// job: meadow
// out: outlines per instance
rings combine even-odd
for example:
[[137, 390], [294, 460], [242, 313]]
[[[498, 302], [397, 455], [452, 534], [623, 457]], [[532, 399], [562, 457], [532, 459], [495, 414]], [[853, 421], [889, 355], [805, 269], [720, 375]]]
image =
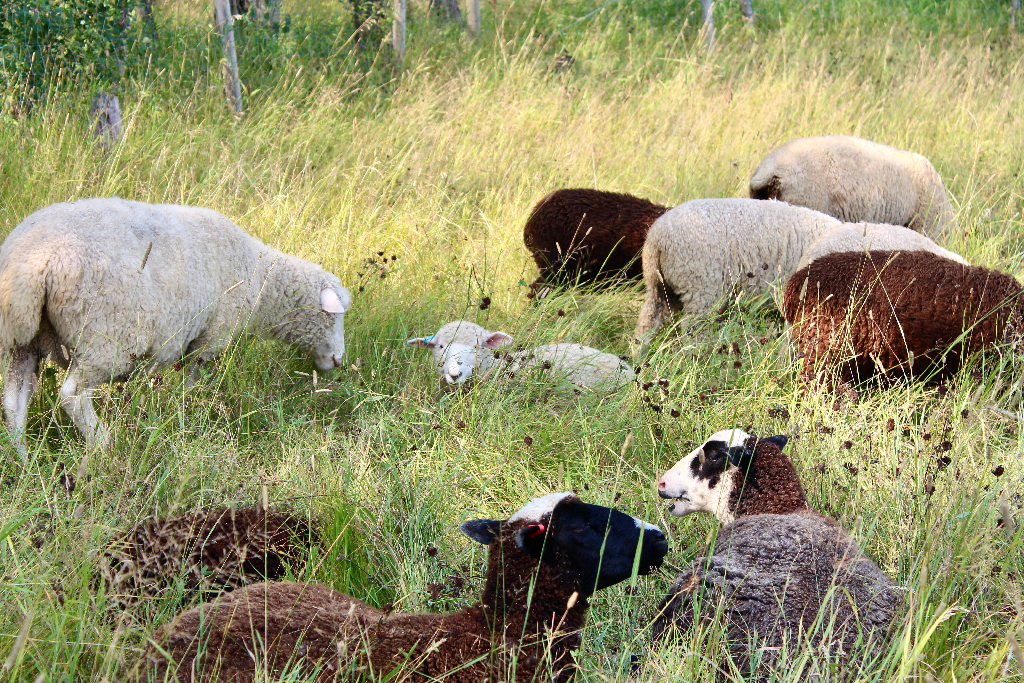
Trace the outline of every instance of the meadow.
[[[196, 67], [203, 58], [167, 6], [163, 57], [129, 73], [119, 85], [126, 133], [112, 153], [102, 152], [89, 135], [87, 84], [71, 84], [27, 115], [0, 118], [0, 227], [5, 235], [30, 212], [55, 202], [102, 195], [213, 207], [268, 244], [322, 264], [353, 291], [344, 368], [321, 374], [296, 350], [256, 338], [242, 340], [186, 389], [183, 370], [138, 377], [100, 391], [96, 407], [116, 428], [111, 452], [88, 452], [57, 403], [58, 369], [47, 366], [30, 413], [28, 460], [0, 439], [0, 651], [8, 681], [123, 680], [153, 629], [190, 603], [172, 595], [123, 612], [115, 609], [94, 577], [96, 556], [110, 539], [145, 517], [268, 499], [300, 511], [322, 530], [329, 547], [292, 559], [290, 578], [325, 583], [379, 606], [440, 612], [472, 603], [480, 589], [484, 555], [456, 526], [470, 517], [504, 517], [534, 496], [566, 489], [658, 524], [669, 535], [671, 550], [661, 574], [597, 593], [585, 632], [579, 681], [626, 680], [632, 655], [642, 656], [635, 681], [712, 680], [725, 649], [713, 627], [673, 646], [651, 648], [649, 620], [676, 572], [699, 555], [718, 524], [709, 516], [671, 518], [653, 488], [658, 476], [713, 432], [733, 425], [793, 437], [789, 449], [813, 505], [851, 530], [870, 556], [907, 591], [907, 608], [882, 661], [854, 662], [850, 676], [863, 681], [1024, 681], [1024, 615], [1022, 382], [1012, 356], [982, 357], [946, 386], [863, 387], [857, 396], [804, 393], [782, 334], [777, 291], [754, 301], [726, 301], [713, 315], [661, 332], [641, 364], [641, 384], [608, 397], [575, 394], [532, 377], [477, 384], [462, 392], [442, 392], [424, 353], [404, 343], [459, 317], [511, 333], [521, 344], [572, 341], [628, 355], [643, 285], [558, 290], [538, 304], [524, 296], [536, 270], [521, 242], [521, 228], [534, 203], [554, 188], [580, 186], [628, 192], [671, 206], [693, 198], [746, 196], [748, 178], [764, 154], [794, 136], [852, 134], [921, 153], [935, 163], [953, 199], [961, 229], [942, 243], [974, 263], [1024, 275], [1024, 38], [1009, 29], [1004, 6], [879, 0], [755, 3], [757, 26], [745, 27], [737, 4], [718, 7], [717, 49], [708, 55], [698, 34], [699, 6], [666, 0], [602, 3], [585, 0], [505, 0], [484, 4], [484, 31], [475, 43], [413, 1], [408, 55], [399, 69], [383, 53], [352, 58], [339, 6], [284, 7], [296, 17], [286, 40], [301, 45], [302, 27], [320, 10], [337, 23], [337, 36], [321, 54], [274, 52], [258, 73], [241, 51], [247, 113], [229, 114], [219, 72]], [[773, 681], [827, 680], [836, 676], [807, 651]], [[574, 59], [569, 69], [555, 68], [563, 53]]]

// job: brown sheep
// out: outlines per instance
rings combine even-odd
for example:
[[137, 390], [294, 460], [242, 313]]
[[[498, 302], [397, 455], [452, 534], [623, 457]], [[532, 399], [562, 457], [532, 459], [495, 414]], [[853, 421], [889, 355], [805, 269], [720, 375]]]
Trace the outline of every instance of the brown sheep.
[[639, 256], [651, 224], [668, 209], [632, 195], [580, 188], [555, 190], [536, 204], [524, 228], [523, 238], [541, 273], [531, 287], [531, 294], [554, 277], [573, 283], [594, 282], [621, 274], [632, 279], [643, 275]]
[[845, 382], [891, 373], [941, 377], [955, 372], [971, 354], [1004, 342], [1015, 342], [1021, 328], [1021, 312], [1018, 302], [1021, 286], [1012, 276], [982, 267], [967, 266], [929, 252], [872, 251], [836, 253], [824, 256], [793, 274], [785, 287], [783, 313], [791, 328], [792, 338], [803, 358], [802, 375], [805, 381], [813, 381], [818, 373], [839, 364], [839, 378]]
[[[718, 532], [714, 548], [679, 575], [659, 608], [652, 630], [655, 643], [689, 630], [697, 620], [712, 621], [717, 604], [723, 603], [727, 645], [731, 660], [742, 670], [783, 666], [809, 641], [819, 659], [843, 659], [859, 648], [858, 637], [871, 644], [873, 655], [885, 649], [887, 631], [903, 600], [899, 587], [870, 559], [836, 521], [809, 508], [797, 471], [782, 450], [788, 440], [784, 435], [757, 439], [737, 429], [718, 432], [674, 466], [658, 482], [659, 496], [675, 500], [668, 511], [677, 517], [700, 511], [712, 512], [725, 526]], [[780, 657], [784, 644], [789, 648], [787, 658]]]
[[262, 583], [222, 596], [219, 600], [183, 612], [156, 633], [137, 673], [162, 682], [168, 673], [168, 658], [193, 681], [219, 681], [239, 683], [278, 678], [288, 669], [319, 681], [387, 679], [390, 672], [403, 669], [397, 680], [432, 681], [442, 676], [446, 682], [569, 680], [576, 670], [573, 652], [581, 647], [581, 631], [592, 592], [630, 578], [636, 560], [643, 575], [660, 565], [668, 547], [664, 536], [658, 528], [610, 508], [584, 503], [571, 493], [556, 493], [533, 500], [506, 520], [473, 520], [460, 527], [470, 538], [489, 546], [485, 587], [479, 604], [451, 614], [415, 614], [383, 612], [353, 598], [323, 586], [289, 583]]
[[231, 590], [258, 581], [284, 576], [286, 559], [296, 558], [311, 542], [311, 531], [306, 521], [291, 512], [254, 507], [242, 509], [220, 507], [167, 518], [152, 518], [144, 520], [109, 544], [98, 560], [99, 576], [106, 586], [108, 599], [119, 607], [128, 608], [142, 600], [178, 595], [179, 585], [183, 585], [185, 598], [195, 593]]

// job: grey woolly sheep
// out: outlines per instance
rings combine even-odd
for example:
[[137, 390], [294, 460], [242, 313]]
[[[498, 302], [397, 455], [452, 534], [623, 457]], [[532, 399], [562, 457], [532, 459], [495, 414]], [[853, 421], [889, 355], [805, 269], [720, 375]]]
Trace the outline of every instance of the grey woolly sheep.
[[24, 434], [29, 402], [37, 384], [39, 359], [46, 356], [70, 371], [60, 390], [63, 407], [90, 445], [106, 446], [110, 435], [92, 407], [91, 395], [99, 385], [125, 376], [138, 366], [154, 372], [189, 355], [201, 363], [218, 355], [235, 336], [249, 328], [307, 351], [322, 371], [341, 365], [344, 348], [343, 314], [350, 307], [350, 295], [337, 278], [316, 265], [267, 246], [215, 211], [194, 207], [146, 204], [111, 197], [51, 205], [30, 215], [11, 232], [0, 247], [0, 353], [3, 357], [4, 407], [8, 428], [20, 451], [25, 453]]
[[878, 250], [927, 251], [959, 263], [968, 264], [960, 255], [943, 248], [927, 237], [917, 232], [900, 226], [864, 223], [844, 224], [826, 233], [808, 247], [797, 266], [798, 271], [816, 259], [831, 253], [850, 252], [861, 252]]
[[877, 656], [886, 646], [889, 626], [898, 614], [902, 601], [901, 589], [865, 555], [857, 543], [835, 521], [810, 509], [793, 465], [781, 450], [788, 439], [782, 435], [759, 439], [736, 429], [718, 432], [674, 466], [658, 482], [659, 496], [674, 500], [669, 513], [680, 516], [700, 511], [711, 512], [724, 524], [709, 555], [696, 560], [679, 575], [659, 608], [653, 627], [654, 641], [664, 640], [690, 629], [698, 619], [711, 621], [719, 604], [723, 604], [728, 654], [739, 669], [749, 671], [785, 666], [796, 652], [809, 646], [815, 649], [815, 659], [848, 661], [867, 642], [866, 656]]
[[750, 181], [750, 197], [757, 199], [776, 199], [822, 212], [848, 222], [865, 222], [902, 225], [931, 236], [937, 236], [957, 226], [954, 213], [941, 178], [931, 163], [921, 155], [850, 136], [832, 135], [791, 140], [770, 153], [757, 168]]
[[554, 377], [561, 378], [574, 385], [597, 391], [608, 391], [616, 389], [633, 380], [634, 372], [631, 366], [617, 356], [575, 343], [548, 344], [517, 352], [506, 352], [502, 358], [497, 350], [513, 342], [513, 338], [505, 332], [491, 332], [474, 323], [459, 320], [445, 324], [434, 334], [427, 337], [409, 339], [406, 344], [430, 350], [434, 362], [448, 385], [461, 384], [474, 375], [485, 377], [498, 369], [511, 375], [532, 368], [540, 368]]
[[564, 683], [573, 677], [590, 595], [629, 578], [635, 574], [648, 574], [660, 565], [668, 549], [664, 534], [656, 527], [611, 508], [584, 503], [572, 493], [556, 493], [534, 499], [506, 520], [473, 519], [459, 527], [472, 539], [489, 547], [484, 591], [478, 604], [450, 614], [415, 614], [380, 611], [352, 597], [323, 586], [293, 583], [263, 583], [240, 589], [178, 615], [154, 635], [135, 673], [146, 680], [164, 681], [176, 668], [188, 681], [246, 683], [256, 680], [278, 680], [286, 670], [307, 681], [388, 680], [397, 671], [395, 680], [457, 683], [549, 681]]

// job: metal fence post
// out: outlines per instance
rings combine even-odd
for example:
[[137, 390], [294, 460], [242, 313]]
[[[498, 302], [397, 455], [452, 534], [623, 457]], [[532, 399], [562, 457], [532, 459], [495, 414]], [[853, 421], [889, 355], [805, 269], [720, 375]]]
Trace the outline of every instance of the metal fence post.
[[228, 71], [227, 88], [229, 103], [238, 115], [243, 111], [237, 60], [229, 0], [214, 0], [217, 31], [222, 40], [225, 58], [227, 62]]

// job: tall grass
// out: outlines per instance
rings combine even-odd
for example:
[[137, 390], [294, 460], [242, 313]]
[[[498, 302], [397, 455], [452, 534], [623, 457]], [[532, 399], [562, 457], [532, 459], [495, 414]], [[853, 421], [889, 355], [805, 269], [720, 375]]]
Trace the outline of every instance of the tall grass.
[[[116, 429], [114, 451], [89, 456], [56, 401], [58, 370], [47, 368], [29, 418], [30, 457], [23, 464], [5, 442], [0, 479], [0, 648], [12, 680], [120, 679], [129, 670], [152, 630], [186, 604], [171, 598], [141, 614], [113, 612], [93, 580], [93, 557], [108, 539], [147, 515], [260, 499], [261, 490], [320, 519], [329, 548], [290, 568], [294, 578], [328, 583], [368, 601], [409, 610], [454, 609], [471, 601], [480, 588], [483, 554], [455, 528], [469, 517], [502, 517], [536, 494], [568, 489], [662, 525], [673, 549], [663, 575], [598, 593], [584, 636], [582, 681], [626, 678], [631, 654], [643, 654], [638, 680], [709, 680], [726, 652], [719, 631], [696, 632], [676, 646], [649, 650], [648, 622], [675, 571], [700, 554], [714, 523], [708, 518], [669, 519], [652, 491], [655, 478], [709, 433], [732, 424], [794, 435], [791, 450], [813, 505], [843, 522], [882, 568], [907, 589], [908, 606], [884, 661], [866, 664], [861, 680], [1021, 681], [1006, 638], [1022, 639], [1020, 525], [1012, 538], [996, 525], [1001, 494], [1020, 518], [1024, 440], [1007, 368], [989, 359], [964, 373], [945, 393], [915, 384], [863, 391], [857, 399], [802, 393], [771, 297], [709, 317], [695, 335], [677, 327], [657, 338], [641, 376], [670, 382], [608, 396], [580, 396], [531, 378], [477, 385], [464, 392], [441, 392], [423, 354], [403, 343], [458, 317], [510, 332], [523, 344], [566, 339], [625, 354], [642, 295], [638, 286], [557, 292], [536, 306], [523, 296], [534, 272], [518, 233], [533, 203], [556, 186], [589, 186], [631, 192], [671, 205], [696, 197], [739, 196], [763, 154], [793, 136], [848, 133], [918, 151], [934, 161], [954, 199], [961, 229], [944, 243], [973, 262], [1023, 275], [1024, 66], [1019, 38], [1007, 32], [997, 11], [966, 3], [758, 3], [759, 28], [748, 31], [721, 6], [717, 53], [708, 57], [696, 37], [696, 7], [669, 2], [617, 3], [580, 22], [599, 3], [564, 1], [485, 5], [485, 37], [471, 44], [416, 5], [404, 71], [364, 73], [282, 55], [239, 119], [228, 114], [217, 72], [180, 68], [190, 57], [182, 46], [168, 65], [139, 74], [122, 91], [126, 136], [110, 155], [90, 142], [85, 103], [70, 96], [48, 102], [0, 131], [0, 220], [7, 232], [32, 211], [55, 202], [100, 195], [209, 206], [274, 246], [321, 263], [353, 289], [345, 367], [315, 380], [307, 360], [282, 345], [249, 338], [231, 349], [190, 389], [174, 370], [100, 391], [97, 406]], [[801, 680], [816, 668], [813, 652], [803, 652], [803, 663], [774, 680]], [[577, 60], [567, 73], [552, 68], [563, 50]], [[73, 492], [59, 482], [66, 472], [77, 477]]]

